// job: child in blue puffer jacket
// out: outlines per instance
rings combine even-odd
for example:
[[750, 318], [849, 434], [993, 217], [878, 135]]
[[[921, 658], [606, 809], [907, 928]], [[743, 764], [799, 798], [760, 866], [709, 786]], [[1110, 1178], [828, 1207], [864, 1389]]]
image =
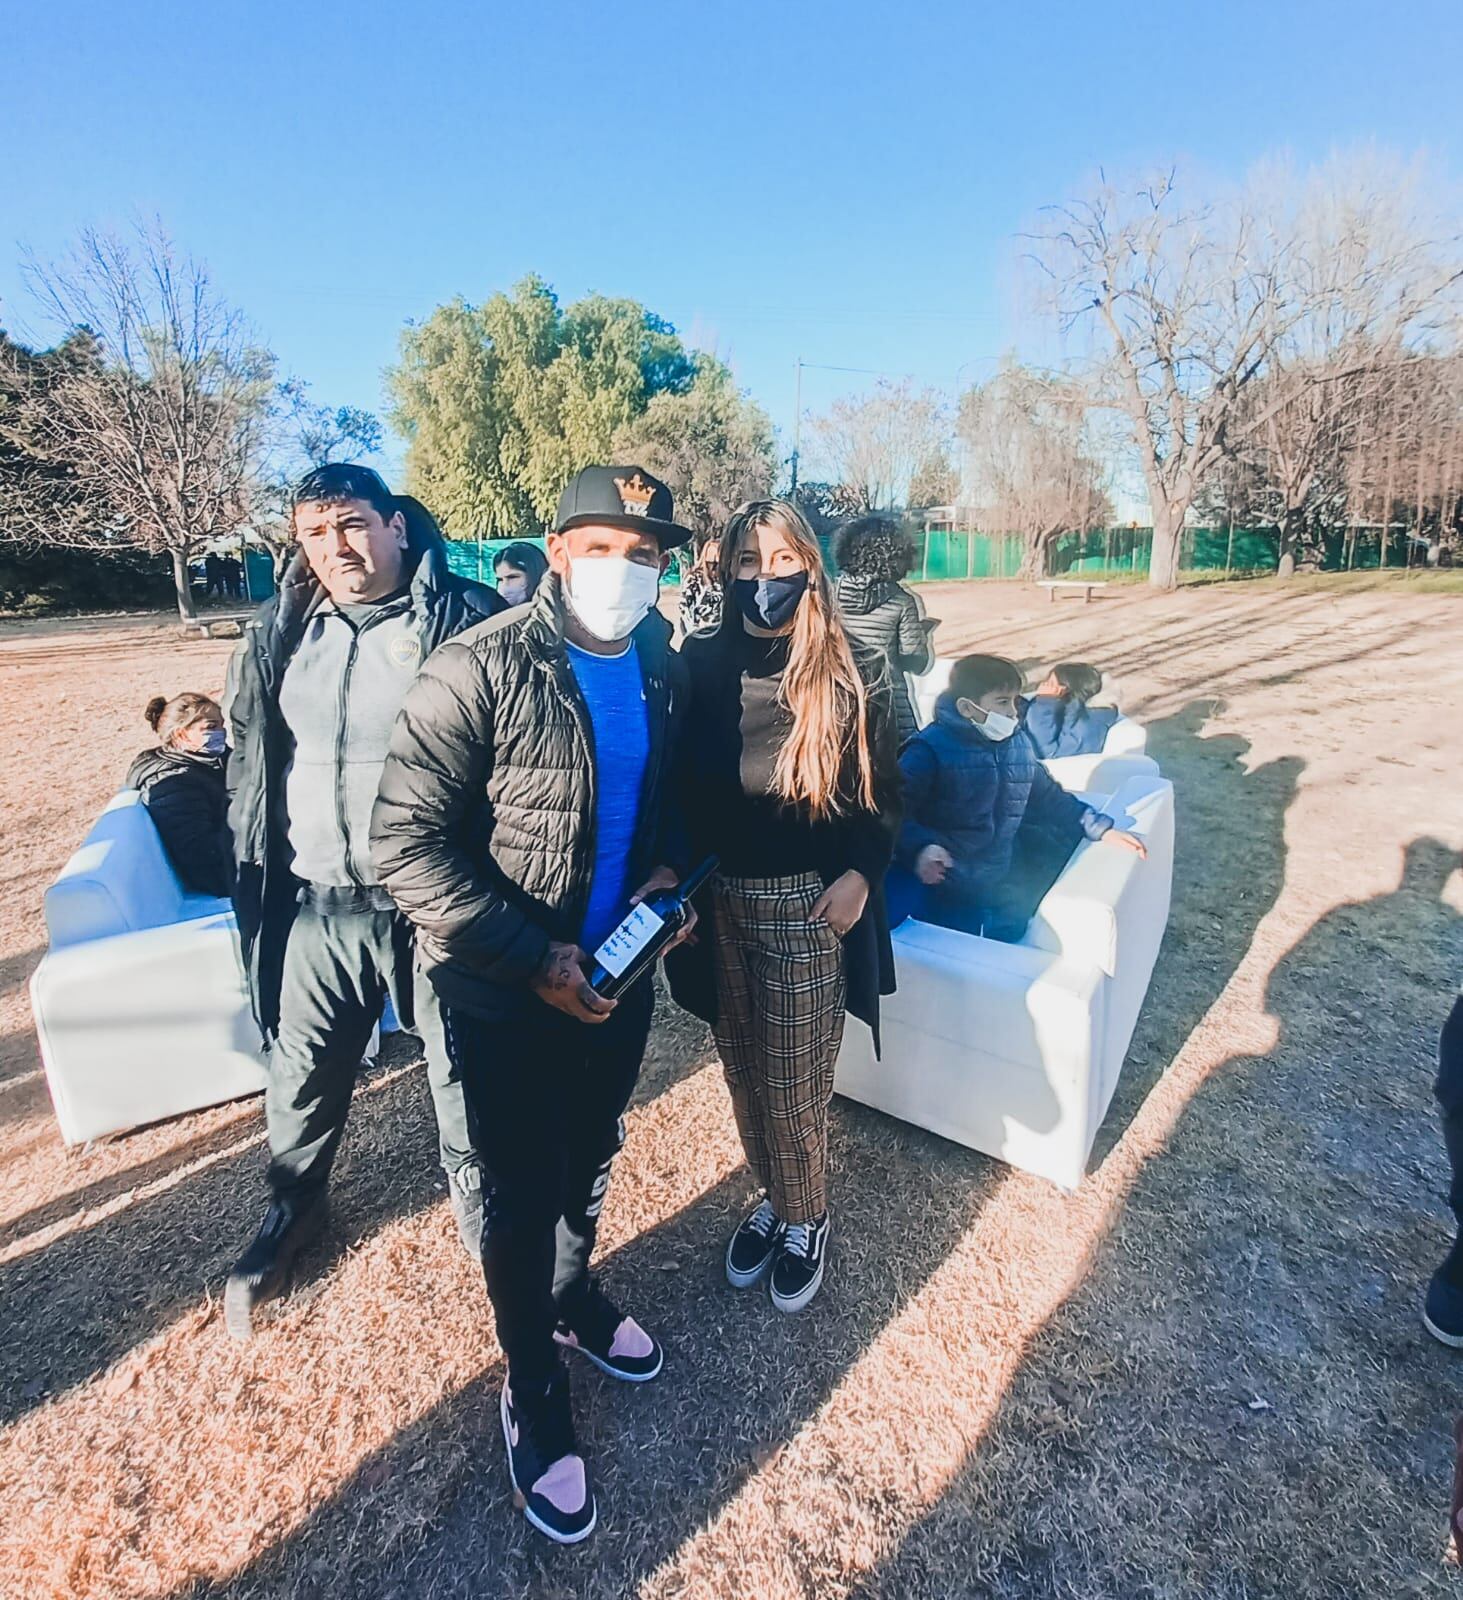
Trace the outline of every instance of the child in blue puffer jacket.
[[1092, 708], [1087, 703], [1104, 685], [1101, 671], [1085, 663], [1063, 662], [1054, 666], [1031, 699], [1019, 701], [1022, 723], [1041, 759], [1102, 752], [1108, 733], [1121, 715], [1116, 708]]
[[909, 916], [1010, 943], [1021, 939], [1050, 873], [1042, 873], [1040, 835], [1061, 837], [1068, 854], [1082, 836], [1146, 856], [1142, 841], [1061, 788], [1046, 771], [1031, 740], [1018, 721], [1017, 699], [1023, 682], [1019, 667], [1003, 657], [976, 655], [957, 661], [932, 722], [905, 745], [899, 761], [904, 781], [904, 815], [886, 888], [891, 926]]

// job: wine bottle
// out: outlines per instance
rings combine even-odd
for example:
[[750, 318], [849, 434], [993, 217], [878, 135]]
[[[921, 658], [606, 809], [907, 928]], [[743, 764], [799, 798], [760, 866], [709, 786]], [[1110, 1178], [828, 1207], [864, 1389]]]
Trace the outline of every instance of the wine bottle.
[[655, 892], [633, 908], [594, 953], [589, 982], [592, 988], [604, 998], [615, 999], [633, 985], [653, 964], [686, 923], [690, 900], [716, 870], [717, 858], [709, 855], [676, 886]]

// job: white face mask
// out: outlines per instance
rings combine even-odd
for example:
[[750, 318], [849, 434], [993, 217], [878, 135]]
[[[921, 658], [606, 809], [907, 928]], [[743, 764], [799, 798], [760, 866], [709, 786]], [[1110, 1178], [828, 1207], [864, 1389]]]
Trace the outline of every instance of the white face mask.
[[974, 707], [982, 712], [984, 720], [980, 721], [966, 713], [967, 719], [987, 738], [995, 742], [1002, 742], [1010, 738], [1017, 730], [1019, 726], [1018, 720], [997, 712]]
[[603, 642], [612, 643], [626, 639], [656, 603], [659, 581], [658, 568], [634, 562], [620, 556], [583, 557], [572, 562], [566, 583], [566, 593], [576, 617], [589, 633]]
[[498, 583], [498, 592], [508, 606], [515, 606], [526, 603], [529, 597], [527, 581], [523, 579], [505, 579]]

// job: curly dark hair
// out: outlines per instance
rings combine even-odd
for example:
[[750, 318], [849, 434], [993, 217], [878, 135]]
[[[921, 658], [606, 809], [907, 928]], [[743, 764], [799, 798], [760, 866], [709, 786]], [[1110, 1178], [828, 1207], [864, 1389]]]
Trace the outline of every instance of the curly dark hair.
[[893, 518], [867, 514], [853, 519], [837, 529], [834, 540], [834, 555], [840, 573], [855, 576], [901, 580], [914, 566], [916, 555], [915, 543], [904, 527]]

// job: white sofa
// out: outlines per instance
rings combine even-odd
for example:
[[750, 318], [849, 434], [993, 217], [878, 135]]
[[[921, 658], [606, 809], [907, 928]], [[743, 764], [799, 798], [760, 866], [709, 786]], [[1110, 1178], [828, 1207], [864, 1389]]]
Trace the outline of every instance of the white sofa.
[[[1112, 758], [1121, 758], [1134, 764], [1125, 770], [1134, 774], [1141, 773], [1158, 774], [1158, 766], [1146, 754], [1147, 731], [1142, 724], [1120, 715], [1108, 734], [1100, 754], [1060, 757], [1046, 762], [1047, 770], [1065, 787], [1074, 791], [1088, 789], [1094, 782], [1099, 762]], [[936, 701], [948, 686], [951, 671], [957, 658], [937, 657], [926, 674], [908, 678], [919, 723], [925, 727], [933, 717]]]
[[1043, 900], [1021, 944], [1008, 945], [910, 920], [893, 933], [898, 990], [882, 1004], [882, 1060], [876, 1060], [868, 1027], [849, 1017], [836, 1075], [837, 1092], [1072, 1189], [1081, 1181], [1094, 1138], [1112, 1097], [1150, 979], [1169, 912], [1174, 838], [1174, 790], [1156, 771], [1098, 757], [1094, 783], [1082, 797], [1145, 840], [1148, 857], [1084, 841]]
[[114, 798], [44, 897], [50, 948], [31, 981], [31, 999], [44, 1067], [65, 1143], [74, 1144], [257, 1092], [264, 1086], [260, 1039], [246, 996], [230, 902], [185, 892], [138, 794], [128, 789]]

